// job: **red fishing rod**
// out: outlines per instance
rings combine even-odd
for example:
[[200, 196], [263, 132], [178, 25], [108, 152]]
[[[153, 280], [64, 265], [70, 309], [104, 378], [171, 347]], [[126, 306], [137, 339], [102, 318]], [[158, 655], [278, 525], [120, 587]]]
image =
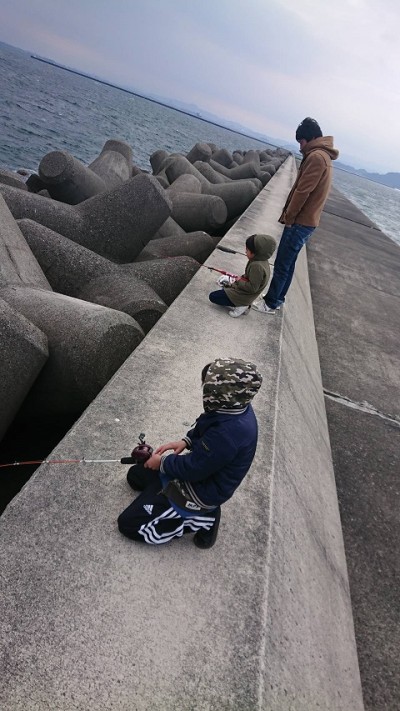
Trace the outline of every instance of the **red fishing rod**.
[[145, 434], [141, 433], [139, 436], [139, 443], [132, 451], [130, 457], [123, 457], [119, 459], [88, 459], [84, 457], [79, 459], [52, 459], [32, 460], [8, 463], [4, 464], [0, 464], [0, 468], [6, 468], [25, 465], [44, 464], [74, 464], [109, 463], [134, 464], [143, 463], [149, 459], [153, 452], [153, 448], [144, 441]]
[[227, 271], [201, 264], [200, 266], [212, 271], [215, 271], [223, 275], [225, 275], [236, 280], [250, 281], [249, 280], [248, 278], [244, 276], [240, 276]]

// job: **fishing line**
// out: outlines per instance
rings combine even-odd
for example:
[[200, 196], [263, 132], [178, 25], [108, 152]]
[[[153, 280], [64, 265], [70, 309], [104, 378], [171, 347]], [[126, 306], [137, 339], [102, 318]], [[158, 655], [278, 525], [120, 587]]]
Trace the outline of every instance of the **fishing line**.
[[34, 460], [20, 461], [3, 464], [0, 464], [0, 468], [4, 468], [27, 465], [44, 464], [73, 464], [84, 463], [82, 464], [91, 463], [135, 463], [135, 460], [131, 457], [124, 458], [120, 459], [87, 459], [84, 457], [80, 459], [62, 459], [48, 460], [50, 459]]

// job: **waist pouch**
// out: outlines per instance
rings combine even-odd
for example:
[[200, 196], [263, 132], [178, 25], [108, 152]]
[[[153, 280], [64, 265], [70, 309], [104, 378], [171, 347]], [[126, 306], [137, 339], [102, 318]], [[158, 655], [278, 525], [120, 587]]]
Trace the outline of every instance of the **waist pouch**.
[[194, 502], [185, 488], [184, 484], [178, 480], [172, 480], [162, 489], [162, 493], [171, 501], [181, 508], [190, 511], [202, 514], [209, 514], [217, 508], [217, 506], [201, 507], [198, 503]]

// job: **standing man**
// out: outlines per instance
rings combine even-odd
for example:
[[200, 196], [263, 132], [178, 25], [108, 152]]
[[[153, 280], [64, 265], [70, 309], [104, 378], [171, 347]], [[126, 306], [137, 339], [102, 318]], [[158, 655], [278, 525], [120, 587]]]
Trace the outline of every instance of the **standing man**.
[[301, 249], [319, 224], [321, 213], [329, 193], [332, 179], [332, 170], [331, 161], [337, 159], [339, 152], [333, 146], [333, 136], [323, 136], [319, 125], [315, 119], [308, 117], [301, 122], [296, 131], [296, 140], [300, 146], [300, 151], [303, 155], [297, 178], [289, 194], [279, 221], [285, 225], [275, 260], [273, 277], [266, 295], [259, 301], [253, 304], [252, 308], [261, 312], [274, 314], [285, 301], [285, 297], [292, 280], [297, 257]]

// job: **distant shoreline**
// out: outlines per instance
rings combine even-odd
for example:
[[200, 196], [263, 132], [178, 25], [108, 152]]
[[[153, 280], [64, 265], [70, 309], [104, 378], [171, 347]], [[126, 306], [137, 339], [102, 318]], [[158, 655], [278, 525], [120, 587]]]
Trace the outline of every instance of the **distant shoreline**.
[[[76, 75], [116, 89], [132, 96], [136, 96], [143, 99], [185, 115], [195, 118], [203, 122], [226, 130], [236, 135], [242, 136], [258, 142], [261, 144], [274, 148], [283, 148], [276, 144], [250, 134], [233, 129], [221, 123], [203, 117], [197, 113], [178, 108], [170, 104], [129, 89], [120, 86], [108, 81], [86, 73], [85, 72], [62, 65], [53, 60], [45, 58], [35, 54], [30, 53], [30, 57], [33, 59]], [[372, 173], [368, 174], [368, 171], [363, 170], [360, 172], [352, 166], [333, 165], [334, 170], [350, 174], [373, 183], [382, 185], [389, 188], [400, 191], [400, 174], [386, 174], [389, 175], [399, 175], [399, 180], [392, 184], [379, 178], [381, 174]], [[285, 150], [289, 150], [294, 155], [296, 159], [301, 160], [302, 156], [295, 151], [285, 147]]]
[[41, 57], [37, 55], [31, 54], [31, 58], [49, 65], [56, 67], [76, 75], [84, 77], [110, 87], [124, 92], [130, 95], [145, 99], [151, 102], [197, 119], [206, 123], [222, 128], [235, 134], [240, 135], [276, 149], [281, 147], [259, 138], [252, 135], [237, 131], [224, 125], [205, 118], [195, 113], [181, 109], [161, 101], [133, 91], [107, 81], [85, 73], [81, 71], [70, 68], [60, 64], [52, 60]]

